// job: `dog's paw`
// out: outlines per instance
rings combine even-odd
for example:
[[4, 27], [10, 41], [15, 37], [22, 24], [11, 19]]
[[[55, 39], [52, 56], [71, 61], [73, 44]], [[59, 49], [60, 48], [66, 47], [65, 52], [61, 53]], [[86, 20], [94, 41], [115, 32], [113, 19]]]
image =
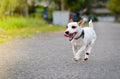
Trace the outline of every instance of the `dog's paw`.
[[77, 62], [80, 58], [79, 56], [75, 56], [73, 59]]
[[77, 62], [79, 61], [75, 58], [72, 58]]
[[84, 61], [87, 61], [88, 59], [89, 58], [84, 58]]

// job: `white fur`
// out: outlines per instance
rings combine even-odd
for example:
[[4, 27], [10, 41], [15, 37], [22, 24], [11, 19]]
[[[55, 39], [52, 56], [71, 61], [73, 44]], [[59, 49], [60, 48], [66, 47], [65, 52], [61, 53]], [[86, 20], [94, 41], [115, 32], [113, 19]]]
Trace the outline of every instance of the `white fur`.
[[[76, 22], [72, 22], [68, 23], [67, 27], [68, 25], [68, 27], [66, 31], [70, 31], [68, 32], [71, 33], [77, 32], [77, 33], [71, 41], [72, 45], [73, 52], [75, 61], [78, 61], [80, 58], [81, 53], [84, 51], [85, 51], [85, 58], [84, 59], [88, 58], [86, 59], [88, 59], [89, 55], [91, 52], [92, 47], [96, 39], [96, 34], [94, 30], [92, 20], [89, 22], [89, 27], [86, 27], [82, 28], [80, 24], [80, 27], [79, 24]], [[80, 38], [76, 40], [74, 38], [78, 37], [81, 33], [82, 31], [83, 29], [84, 31], [84, 38]], [[77, 28], [73, 29], [72, 30], [72, 26], [77, 26]], [[86, 54], [87, 53], [89, 54]]]

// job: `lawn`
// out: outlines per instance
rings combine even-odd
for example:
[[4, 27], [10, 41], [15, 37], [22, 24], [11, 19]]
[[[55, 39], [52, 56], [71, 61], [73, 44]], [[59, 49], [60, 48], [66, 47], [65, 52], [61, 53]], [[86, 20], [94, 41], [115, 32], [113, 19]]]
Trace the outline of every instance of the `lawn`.
[[0, 20], [0, 43], [6, 42], [17, 38], [21, 38], [30, 37], [34, 34], [46, 32], [54, 32], [59, 31], [64, 29], [64, 27], [56, 26], [48, 23], [41, 19], [30, 18], [16, 17], [18, 18], [13, 17], [15, 18], [8, 17], [10, 18], [7, 18]]

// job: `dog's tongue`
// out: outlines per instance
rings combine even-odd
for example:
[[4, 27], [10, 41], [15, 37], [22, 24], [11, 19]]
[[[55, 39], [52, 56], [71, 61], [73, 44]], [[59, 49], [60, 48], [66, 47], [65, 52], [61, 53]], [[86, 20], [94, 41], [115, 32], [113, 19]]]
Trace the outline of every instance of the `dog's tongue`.
[[69, 42], [70, 41], [72, 40], [74, 35], [72, 34], [64, 34], [64, 36], [69, 38]]
[[68, 35], [66, 34], [63, 35], [66, 37], [68, 37]]

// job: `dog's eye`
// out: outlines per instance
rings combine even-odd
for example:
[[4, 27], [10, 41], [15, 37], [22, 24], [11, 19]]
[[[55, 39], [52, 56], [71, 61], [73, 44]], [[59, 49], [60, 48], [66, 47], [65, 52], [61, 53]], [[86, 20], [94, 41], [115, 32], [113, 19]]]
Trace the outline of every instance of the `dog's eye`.
[[77, 26], [72, 26], [72, 29], [75, 29], [76, 27]]

